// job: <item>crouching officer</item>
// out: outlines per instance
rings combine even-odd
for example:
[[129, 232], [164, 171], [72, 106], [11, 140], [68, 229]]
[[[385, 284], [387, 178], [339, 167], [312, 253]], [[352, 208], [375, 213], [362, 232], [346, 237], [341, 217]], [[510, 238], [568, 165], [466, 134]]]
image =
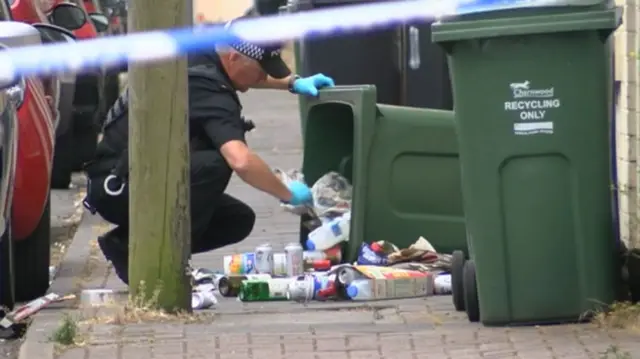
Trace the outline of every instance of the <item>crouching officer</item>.
[[[253, 87], [282, 88], [282, 80], [288, 81], [287, 87], [291, 92], [312, 95], [316, 95], [318, 87], [333, 86], [333, 80], [323, 75], [302, 79], [291, 74], [281, 58], [279, 46], [261, 46], [241, 41], [189, 59], [188, 81], [189, 93], [191, 224], [192, 228], [192, 253], [201, 253], [241, 241], [251, 233], [255, 220], [255, 213], [248, 205], [224, 192], [234, 171], [246, 183], [287, 203], [298, 205], [312, 201], [310, 189], [302, 182], [294, 182], [286, 186], [274, 175], [270, 167], [246, 145], [245, 132], [253, 126], [241, 116], [241, 105], [236, 91], [244, 92]], [[111, 261], [118, 276], [127, 284], [128, 280], [129, 189], [127, 184], [128, 164], [128, 93], [126, 89], [108, 113], [103, 128], [103, 137], [98, 145], [95, 158], [84, 166], [89, 182], [85, 207], [117, 226], [98, 240], [100, 247], [107, 260]]]

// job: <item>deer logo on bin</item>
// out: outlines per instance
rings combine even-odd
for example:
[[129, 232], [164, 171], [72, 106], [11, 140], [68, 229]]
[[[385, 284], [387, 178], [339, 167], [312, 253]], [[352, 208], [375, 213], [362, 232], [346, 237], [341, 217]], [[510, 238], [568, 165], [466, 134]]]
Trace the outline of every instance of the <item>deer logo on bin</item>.
[[528, 81], [523, 81], [525, 82], [517, 83], [511, 83], [510, 86], [512, 90], [528, 90], [530, 87], [530, 82]]

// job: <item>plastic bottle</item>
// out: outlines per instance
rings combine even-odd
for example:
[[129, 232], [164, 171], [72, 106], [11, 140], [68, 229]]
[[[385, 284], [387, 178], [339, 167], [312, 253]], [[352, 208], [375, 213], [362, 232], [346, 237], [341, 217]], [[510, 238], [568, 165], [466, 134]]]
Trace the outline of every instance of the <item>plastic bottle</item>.
[[346, 288], [346, 293], [349, 299], [358, 301], [359, 300], [369, 300], [373, 299], [372, 288], [372, 281], [367, 279], [356, 279], [351, 282]]
[[328, 249], [343, 241], [348, 241], [349, 238], [351, 214], [348, 212], [324, 224], [310, 233], [306, 242], [307, 249], [311, 251], [323, 251]]

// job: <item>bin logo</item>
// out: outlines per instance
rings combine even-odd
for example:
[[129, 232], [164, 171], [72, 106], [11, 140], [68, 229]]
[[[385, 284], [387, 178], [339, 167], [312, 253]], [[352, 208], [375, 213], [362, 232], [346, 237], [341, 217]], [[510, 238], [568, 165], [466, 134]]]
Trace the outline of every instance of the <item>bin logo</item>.
[[531, 84], [529, 80], [522, 82], [515, 82], [510, 84], [510, 87], [513, 93], [513, 99], [524, 98], [550, 98], [554, 97], [554, 89], [553, 87], [545, 89], [530, 89]]

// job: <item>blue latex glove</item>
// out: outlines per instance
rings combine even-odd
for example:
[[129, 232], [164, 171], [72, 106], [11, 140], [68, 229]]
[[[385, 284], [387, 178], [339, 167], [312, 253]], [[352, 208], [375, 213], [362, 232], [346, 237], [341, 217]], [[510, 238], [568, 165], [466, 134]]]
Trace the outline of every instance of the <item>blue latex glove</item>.
[[292, 86], [292, 92], [296, 94], [311, 96], [318, 96], [318, 90], [322, 88], [335, 86], [334, 80], [331, 78], [322, 74], [316, 74], [309, 77], [302, 78], [295, 80]]
[[312, 203], [313, 199], [311, 191], [309, 187], [305, 184], [299, 181], [293, 181], [288, 184], [288, 188], [292, 195], [291, 199], [288, 203], [295, 206], [301, 205], [309, 203]]

